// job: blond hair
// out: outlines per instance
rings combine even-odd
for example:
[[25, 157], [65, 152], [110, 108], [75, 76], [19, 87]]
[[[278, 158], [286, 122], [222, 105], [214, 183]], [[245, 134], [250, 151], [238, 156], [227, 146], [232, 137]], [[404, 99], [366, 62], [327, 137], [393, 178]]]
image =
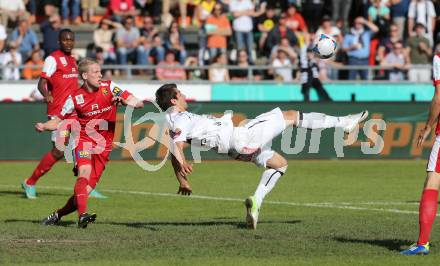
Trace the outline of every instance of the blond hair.
[[88, 72], [90, 66], [94, 64], [99, 64], [95, 59], [89, 58], [85, 58], [81, 60], [78, 65], [78, 71], [81, 78], [82, 78], [82, 74]]

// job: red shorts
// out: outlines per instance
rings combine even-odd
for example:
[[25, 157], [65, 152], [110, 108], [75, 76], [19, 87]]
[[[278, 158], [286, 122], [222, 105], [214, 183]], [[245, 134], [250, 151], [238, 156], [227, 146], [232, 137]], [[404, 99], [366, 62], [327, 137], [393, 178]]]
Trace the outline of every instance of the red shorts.
[[92, 168], [89, 180], [89, 186], [94, 189], [99, 181], [102, 174], [105, 168], [106, 163], [109, 161], [109, 157], [110, 151], [106, 150], [99, 154], [93, 154], [88, 150], [82, 149], [82, 145], [78, 145], [78, 146], [75, 150], [75, 163], [77, 168], [84, 165], [91, 165]]

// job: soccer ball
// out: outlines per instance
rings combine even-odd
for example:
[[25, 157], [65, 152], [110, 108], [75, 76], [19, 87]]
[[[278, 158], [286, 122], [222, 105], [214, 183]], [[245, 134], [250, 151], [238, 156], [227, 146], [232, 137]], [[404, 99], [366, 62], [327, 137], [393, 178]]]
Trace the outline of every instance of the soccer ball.
[[326, 34], [321, 34], [315, 44], [313, 50], [313, 52], [323, 59], [327, 59], [333, 56], [336, 50], [337, 46], [337, 42], [330, 36]]

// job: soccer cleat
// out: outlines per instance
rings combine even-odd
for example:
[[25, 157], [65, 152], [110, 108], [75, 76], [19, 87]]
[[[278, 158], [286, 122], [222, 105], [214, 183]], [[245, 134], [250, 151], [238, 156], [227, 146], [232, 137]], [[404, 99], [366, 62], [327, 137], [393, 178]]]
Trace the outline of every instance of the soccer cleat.
[[93, 190], [89, 193], [89, 197], [92, 198], [103, 199], [107, 199], [108, 197], [102, 194], [95, 189]]
[[51, 214], [42, 221], [41, 224], [46, 226], [53, 225], [57, 224], [60, 220], [60, 219], [57, 212], [54, 212]]
[[246, 221], [247, 227], [251, 229], [256, 229], [258, 220], [259, 213], [259, 209], [257, 206], [256, 200], [254, 196], [250, 196], [245, 200], [246, 212], [247, 210]]
[[368, 111], [366, 110], [362, 112], [357, 114], [352, 114], [345, 117], [348, 119], [348, 124], [343, 128], [345, 133], [351, 133], [359, 123], [365, 120], [368, 116]]
[[25, 180], [21, 185], [25, 192], [25, 196], [29, 199], [36, 199], [36, 191], [35, 186], [27, 185]]
[[97, 215], [93, 213], [93, 214], [84, 213], [80, 215], [78, 222], [78, 228], [86, 228], [89, 223], [91, 223], [95, 222]]
[[429, 242], [424, 245], [418, 245], [416, 242], [407, 249], [401, 252], [400, 253], [400, 254], [405, 255], [428, 255], [430, 251], [430, 246]]

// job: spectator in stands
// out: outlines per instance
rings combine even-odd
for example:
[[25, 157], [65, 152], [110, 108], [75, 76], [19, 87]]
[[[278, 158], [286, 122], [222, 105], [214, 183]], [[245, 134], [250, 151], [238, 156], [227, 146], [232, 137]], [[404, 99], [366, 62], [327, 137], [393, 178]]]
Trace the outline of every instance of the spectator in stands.
[[36, 18], [36, 12], [37, 8], [35, 0], [24, 0], [25, 8], [26, 12], [30, 13], [29, 14], [29, 21], [31, 24], [35, 22]]
[[[108, 59], [105, 57], [105, 53], [102, 47], [96, 47], [95, 49], [94, 58], [100, 65], [113, 64], [115, 62], [110, 60], [112, 59]], [[112, 70], [110, 69], [102, 68], [101, 73], [102, 71], [103, 79], [106, 80], [111, 80], [112, 78]]]
[[2, 54], [1, 59], [1, 64], [3, 68], [3, 80], [19, 80], [20, 78], [20, 72], [19, 67], [22, 63], [22, 59], [20, 54], [17, 49], [17, 48], [13, 42], [9, 42], [8, 45], [8, 50], [7, 52]]
[[165, 49], [162, 42], [162, 39], [159, 34], [156, 34], [153, 38], [153, 47], [150, 52], [150, 57], [157, 63], [163, 61], [165, 58]]
[[23, 61], [28, 61], [32, 54], [33, 50], [39, 50], [39, 41], [36, 33], [29, 27], [29, 23], [28, 19], [23, 17], [24, 18], [20, 18], [18, 26], [11, 34], [11, 39], [21, 54]]
[[399, 36], [399, 29], [397, 24], [391, 24], [389, 28], [390, 35], [389, 36], [382, 39], [380, 41], [377, 54], [379, 63], [383, 60], [388, 53], [390, 53], [393, 48], [394, 44], [398, 43], [396, 42], [401, 42], [402, 40]]
[[267, 50], [271, 51], [269, 50], [271, 49], [264, 49], [267, 48], [266, 43], [269, 34], [274, 28], [277, 24], [278, 20], [275, 14], [275, 9], [272, 7], [267, 7], [265, 14], [257, 18], [257, 24], [258, 30], [261, 34], [258, 44], [258, 46], [259, 50], [264, 53], [262, 54], [267, 54]]
[[0, 24], [0, 53], [2, 53], [5, 47], [5, 45], [7, 37], [6, 29], [5, 29], [4, 25]]
[[[151, 51], [153, 48], [153, 43], [154, 36], [158, 34], [158, 29], [154, 26], [152, 17], [148, 16], [144, 16], [142, 19], [142, 26], [140, 29], [140, 44], [137, 49], [138, 56], [138, 64], [143, 65], [151, 64], [150, 55]], [[165, 49], [160, 45], [156, 47], [156, 52], [159, 53], [160, 61], [162, 61], [164, 57]]]
[[310, 32], [315, 32], [318, 28], [320, 24], [320, 22], [323, 16], [325, 0], [303, 0], [301, 5], [302, 9], [302, 14], [305, 19], [306, 24], [308, 27]]
[[381, 2], [381, 0], [370, 0], [372, 4], [368, 9], [368, 20], [373, 23], [377, 26], [379, 30], [377, 34], [379, 39], [388, 36], [389, 31], [388, 33], [391, 18], [390, 14], [390, 10], [386, 5]]
[[173, 21], [170, 26], [167, 33], [167, 36], [165, 40], [165, 46], [166, 50], [170, 50], [174, 52], [174, 53], [177, 57], [178, 61], [183, 65], [185, 61], [187, 55], [185, 47], [185, 40], [179, 29], [179, 24], [175, 21]]
[[237, 50], [246, 49], [248, 56], [249, 62], [253, 62], [252, 54], [254, 42], [253, 37], [253, 22], [252, 17], [257, 17], [265, 12], [266, 3], [262, 3], [258, 12], [255, 11], [255, 7], [251, 0], [231, 0], [229, 4], [229, 9], [233, 16], [233, 29], [235, 33], [235, 37], [236, 45]]
[[180, 66], [179, 62], [176, 61], [176, 59], [175, 55], [173, 51], [169, 50], [170, 51], [167, 51], [165, 56], [165, 60], [159, 63], [157, 68], [156, 69], [156, 76], [158, 80], [186, 80], [186, 73], [184, 69], [180, 67], [178, 66]]
[[279, 21], [279, 25], [275, 27], [269, 32], [268, 39], [266, 45], [267, 45], [269, 49], [273, 49], [274, 46], [276, 46], [280, 44], [282, 39], [286, 38], [289, 42], [290, 46], [294, 47], [298, 45], [299, 45], [298, 40], [294, 32], [287, 27], [286, 24], [286, 15], [282, 14]]
[[44, 62], [42, 59], [40, 50], [33, 50], [32, 53], [31, 58], [26, 62], [25, 67], [22, 74], [24, 79], [29, 80], [34, 80], [38, 79], [41, 75]]
[[158, 21], [159, 21], [161, 13], [161, 9], [162, 5], [161, 1], [149, 0], [136, 0], [135, 3], [135, 8], [140, 11], [140, 15], [143, 16], [149, 15], [153, 17], [153, 20]]
[[283, 81], [288, 82], [292, 81], [292, 62], [289, 58], [288, 54], [285, 50], [281, 49], [277, 49], [277, 55], [273, 60], [271, 64], [271, 66], [275, 68], [273, 69], [268, 70], [269, 74], [273, 75], [275, 80]]
[[298, 56], [295, 50], [290, 44], [289, 40], [286, 38], [282, 38], [280, 42], [280, 44], [273, 46], [273, 47], [270, 54], [270, 60], [273, 61], [276, 57], [279, 49], [280, 50], [284, 50], [288, 55], [292, 62], [296, 60]]
[[186, 29], [187, 4], [188, 0], [162, 0], [162, 15], [161, 19], [162, 25], [163, 25], [168, 28], [173, 21], [173, 17], [170, 12], [170, 8], [174, 7], [178, 3], [179, 13], [182, 19], [182, 27]]
[[291, 30], [297, 35], [297, 38], [301, 39], [304, 37], [308, 38], [307, 37], [308, 33], [308, 28], [305, 22], [303, 17], [297, 10], [296, 6], [292, 4], [288, 7], [286, 14], [286, 26]]
[[123, 23], [123, 27], [119, 28], [116, 33], [117, 56], [117, 60], [118, 64], [125, 65], [127, 64], [129, 60], [135, 63], [137, 54], [137, 48], [140, 41], [140, 34], [138, 29], [134, 25], [134, 18], [131, 16], [129, 16], [124, 19]]
[[8, 25], [8, 21], [11, 21], [15, 27], [16, 21], [17, 23], [18, 18], [23, 17], [24, 17], [26, 13], [24, 4], [23, 0], [13, 0], [15, 1], [7, 0], [0, 0], [0, 23], [6, 27], [6, 29]]
[[95, 29], [93, 33], [94, 46], [103, 48], [103, 57], [106, 62], [110, 64], [116, 63], [116, 57], [115, 48], [113, 42], [114, 29], [118, 29], [122, 27], [122, 25], [116, 22], [114, 22], [108, 19], [102, 19], [99, 24], [97, 29]]
[[81, 0], [82, 16], [82, 21], [85, 23], [93, 23], [92, 19], [99, 4], [99, 0]]
[[130, 16], [131, 17], [139, 15], [139, 11], [135, 9], [134, 5], [133, 0], [110, 0], [109, 4], [107, 8], [107, 16], [111, 17], [111, 19], [118, 22], [122, 22], [125, 18]]
[[410, 2], [410, 0], [391, 0], [390, 10], [392, 15], [392, 23], [393, 23], [397, 26], [398, 32], [398, 36], [400, 40], [403, 40], [404, 35], [405, 25], [407, 15]]
[[407, 41], [407, 45], [409, 49], [409, 55], [412, 66], [409, 71], [409, 80], [412, 82], [428, 82], [431, 80], [431, 76], [430, 65], [432, 53], [432, 47], [429, 40], [426, 37], [426, 29], [423, 23], [417, 23], [415, 27], [415, 35], [410, 37]]
[[415, 27], [416, 23], [424, 24], [425, 30], [425, 36], [430, 42], [432, 47], [434, 43], [433, 38], [433, 34], [435, 29], [436, 19], [436, 13], [432, 1], [422, 0], [412, 0], [409, 6], [408, 15], [408, 30], [409, 36], [416, 36]]
[[207, 31], [211, 25], [206, 25], [206, 20], [210, 15], [215, 5], [216, 1], [212, 0], [202, 0], [197, 4], [195, 9], [193, 21], [195, 25], [199, 26], [199, 32], [198, 36], [199, 46], [198, 57], [199, 61], [199, 65], [204, 66], [205, 55], [207, 50]]
[[206, 19], [205, 29], [208, 36], [207, 42], [207, 46], [209, 50], [210, 59], [214, 58], [220, 53], [226, 54], [227, 44], [227, 37], [231, 36], [232, 32], [230, 23], [226, 15], [224, 14], [222, 5], [218, 2], [214, 7], [212, 15]]
[[208, 77], [209, 75], [209, 81], [214, 82], [225, 82], [230, 80], [228, 69], [226, 68], [228, 61], [227, 63], [227, 58], [226, 53], [220, 52], [214, 57], [213, 62], [210, 67], [209, 70]]
[[61, 28], [61, 19], [59, 15], [55, 14], [50, 16], [48, 20], [44, 22], [40, 25], [40, 29], [42, 33], [43, 37], [43, 41], [42, 45], [45, 55], [46, 56], [47, 56], [54, 51], [58, 49], [59, 49], [58, 38], [59, 32]]
[[343, 39], [341, 31], [338, 27], [334, 26], [333, 26], [331, 18], [328, 16], [324, 16], [321, 21], [321, 25], [318, 29], [315, 34], [315, 39], [320, 37], [321, 34], [326, 34], [331, 36], [338, 42], [336, 43], [341, 43]]
[[[63, 21], [63, 23], [67, 25], [70, 24], [76, 24], [80, 23], [77, 20], [77, 19], [80, 13], [80, 1], [78, 0], [61, 0], [61, 14]], [[69, 14], [70, 16], [70, 23], [69, 20]]]
[[[369, 62], [370, 49], [370, 45], [372, 34], [378, 32], [378, 28], [375, 24], [370, 22], [362, 17], [356, 17], [354, 23], [354, 27], [352, 27], [349, 33], [345, 37], [342, 46], [343, 50], [347, 53], [348, 59], [348, 64], [354, 68], [357, 66], [368, 66]], [[367, 79], [368, 71], [367, 69], [349, 69], [349, 80], [355, 80], [359, 72], [361, 79]]]
[[391, 52], [386, 55], [384, 59], [381, 63], [382, 66], [388, 67], [392, 67], [392, 69], [387, 71], [388, 73], [388, 79], [391, 81], [404, 81], [406, 72], [409, 67], [409, 59], [407, 53], [404, 52], [403, 44], [400, 41], [395, 43], [394, 44]]
[[198, 65], [198, 59], [195, 57], [194, 57], [191, 56], [186, 58], [185, 65], [188, 69], [186, 71], [187, 79], [190, 80], [202, 80], [202, 72]]
[[[246, 50], [242, 49], [243, 50], [238, 50], [237, 54], [237, 58], [236, 65], [239, 68], [235, 68], [230, 71], [230, 76], [231, 80], [239, 81], [252, 80], [261, 80], [263, 75], [260, 71], [256, 70], [250, 70], [251, 63], [250, 65], [248, 57]], [[248, 76], [251, 74], [252, 77]]]
[[57, 7], [59, 0], [41, 0], [41, 5], [43, 6], [44, 10], [44, 15], [47, 17], [51, 17], [51, 16], [56, 14], [57, 12]]
[[343, 25], [348, 25], [348, 20], [351, 4], [352, 6], [352, 0], [332, 0], [332, 19], [336, 24], [336, 21], [341, 20], [343, 23]]

